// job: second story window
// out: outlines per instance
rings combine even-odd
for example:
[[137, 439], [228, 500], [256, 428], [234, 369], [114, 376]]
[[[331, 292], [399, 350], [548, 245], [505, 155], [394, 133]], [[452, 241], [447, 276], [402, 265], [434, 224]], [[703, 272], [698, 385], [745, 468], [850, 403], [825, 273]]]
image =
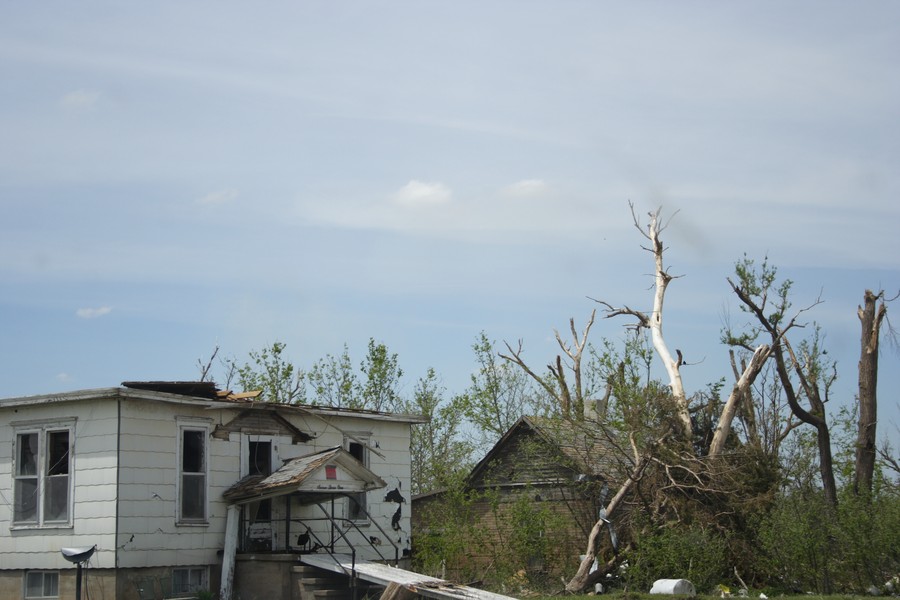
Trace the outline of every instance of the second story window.
[[178, 520], [182, 523], [206, 523], [207, 515], [207, 430], [203, 428], [195, 428], [188, 426], [180, 427], [179, 478], [179, 509]]
[[[368, 515], [367, 494], [364, 492], [353, 494], [348, 497], [347, 516], [350, 520], [358, 522], [363, 522], [368, 520]], [[368, 438], [360, 435], [355, 435], [352, 437], [346, 437], [344, 441], [345, 449], [355, 458], [367, 468], [369, 465]]]
[[15, 438], [14, 497], [13, 526], [32, 526], [55, 527], [71, 525], [72, 501], [71, 485], [72, 461], [72, 425], [60, 426], [31, 427], [17, 431]]

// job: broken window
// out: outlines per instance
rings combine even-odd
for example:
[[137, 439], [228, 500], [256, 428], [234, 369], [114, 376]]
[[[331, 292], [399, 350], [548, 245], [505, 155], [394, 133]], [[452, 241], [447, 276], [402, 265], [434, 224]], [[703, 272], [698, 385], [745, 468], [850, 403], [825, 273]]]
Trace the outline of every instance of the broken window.
[[27, 433], [17, 435], [16, 444], [16, 463], [14, 523], [37, 523], [38, 489], [37, 463], [38, 457], [38, 433]]
[[[367, 503], [367, 494], [364, 492], [349, 495], [348, 502], [347, 518], [353, 521], [364, 521], [368, 520]], [[369, 456], [367, 444], [367, 439], [359, 436], [345, 438], [345, 447], [350, 454], [368, 468]]]
[[44, 516], [44, 521], [68, 521], [69, 463], [69, 430], [47, 432], [47, 466], [45, 479]]
[[[272, 473], [271, 465], [272, 445], [272, 441], [254, 441], [250, 440], [248, 443], [248, 450], [247, 454], [248, 460], [246, 471], [248, 475], [268, 475]], [[253, 504], [251, 508], [252, 517], [251, 522], [270, 522], [272, 517], [272, 503], [271, 499], [265, 499]]]
[[207, 433], [205, 429], [181, 428], [180, 464], [180, 521], [206, 522], [206, 492], [207, 466], [206, 445]]
[[15, 440], [14, 503], [13, 518], [14, 524], [56, 526], [70, 523], [71, 488], [70, 475], [72, 466], [71, 449], [71, 429], [45, 428], [38, 430], [17, 433]]
[[248, 456], [247, 475], [267, 475], [271, 473], [271, 441], [254, 441], [250, 440], [248, 444]]

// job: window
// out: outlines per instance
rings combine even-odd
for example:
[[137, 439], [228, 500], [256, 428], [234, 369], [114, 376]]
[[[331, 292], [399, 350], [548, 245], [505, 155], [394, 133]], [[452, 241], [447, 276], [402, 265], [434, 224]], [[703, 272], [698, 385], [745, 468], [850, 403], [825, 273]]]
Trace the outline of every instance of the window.
[[72, 434], [71, 424], [65, 427], [55, 425], [17, 431], [15, 439], [14, 498], [13, 525], [36, 526], [51, 526], [70, 525], [71, 510]]
[[254, 441], [250, 440], [248, 443], [248, 463], [246, 467], [248, 475], [267, 475], [271, 473], [271, 451], [272, 445], [271, 441]]
[[206, 523], [207, 459], [207, 432], [206, 428], [182, 427], [180, 431], [179, 482], [179, 511], [178, 520], [182, 523]]
[[58, 598], [58, 572], [52, 571], [27, 571], [25, 574], [25, 586], [24, 597], [26, 600], [35, 599], [54, 599]]
[[172, 572], [172, 595], [193, 594], [199, 591], [208, 589], [207, 567], [186, 567], [184, 568], [175, 568]]
[[[353, 494], [348, 497], [348, 503], [347, 518], [353, 521], [368, 521], [367, 502], [367, 494], [364, 492]], [[355, 434], [352, 438], [348, 436], [345, 439], [345, 447], [348, 452], [361, 463], [368, 468], [369, 464], [369, 456], [367, 444], [368, 438], [361, 436]]]
[[[271, 474], [271, 467], [272, 445], [272, 441], [258, 441], [248, 440], [248, 447], [246, 471], [248, 475], [267, 475]], [[272, 503], [271, 499], [265, 499], [252, 504], [250, 511], [253, 516], [250, 522], [270, 522], [272, 517]]]

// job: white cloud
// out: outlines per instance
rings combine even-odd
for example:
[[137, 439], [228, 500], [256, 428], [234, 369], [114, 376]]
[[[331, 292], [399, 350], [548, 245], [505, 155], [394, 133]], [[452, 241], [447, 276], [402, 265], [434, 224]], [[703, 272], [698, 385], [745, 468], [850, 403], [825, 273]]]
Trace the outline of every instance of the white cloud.
[[211, 192], [196, 201], [200, 204], [209, 205], [215, 205], [230, 202], [239, 197], [239, 190], [229, 188], [227, 189], [223, 189]]
[[413, 207], [422, 206], [433, 206], [446, 204], [450, 202], [452, 198], [451, 190], [442, 183], [421, 182], [417, 180], [412, 180], [393, 195], [392, 199], [396, 204]]
[[533, 197], [542, 195], [549, 190], [549, 186], [542, 179], [525, 179], [509, 185], [502, 189], [503, 196], [516, 197]]
[[108, 314], [112, 311], [112, 307], [104, 306], [103, 307], [93, 308], [79, 308], [76, 312], [76, 316], [83, 319], [99, 318]]
[[87, 110], [92, 108], [96, 105], [100, 98], [100, 93], [92, 90], [84, 90], [82, 89], [69, 92], [62, 96], [60, 100], [60, 104], [63, 108], [79, 110]]
[[64, 383], [71, 381], [71, 377], [68, 373], [62, 372], [58, 374], [55, 377], [57, 381]]

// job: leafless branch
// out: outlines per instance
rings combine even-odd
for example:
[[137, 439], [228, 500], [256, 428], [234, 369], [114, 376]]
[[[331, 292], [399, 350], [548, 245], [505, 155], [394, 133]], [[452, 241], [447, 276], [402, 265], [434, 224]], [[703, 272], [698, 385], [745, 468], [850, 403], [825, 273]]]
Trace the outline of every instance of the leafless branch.
[[200, 377], [199, 381], [204, 382], [209, 381], [208, 377], [210, 376], [212, 365], [220, 349], [219, 345], [216, 345], [211, 355], [205, 365], [200, 358], [197, 359], [198, 367], [200, 371]]

